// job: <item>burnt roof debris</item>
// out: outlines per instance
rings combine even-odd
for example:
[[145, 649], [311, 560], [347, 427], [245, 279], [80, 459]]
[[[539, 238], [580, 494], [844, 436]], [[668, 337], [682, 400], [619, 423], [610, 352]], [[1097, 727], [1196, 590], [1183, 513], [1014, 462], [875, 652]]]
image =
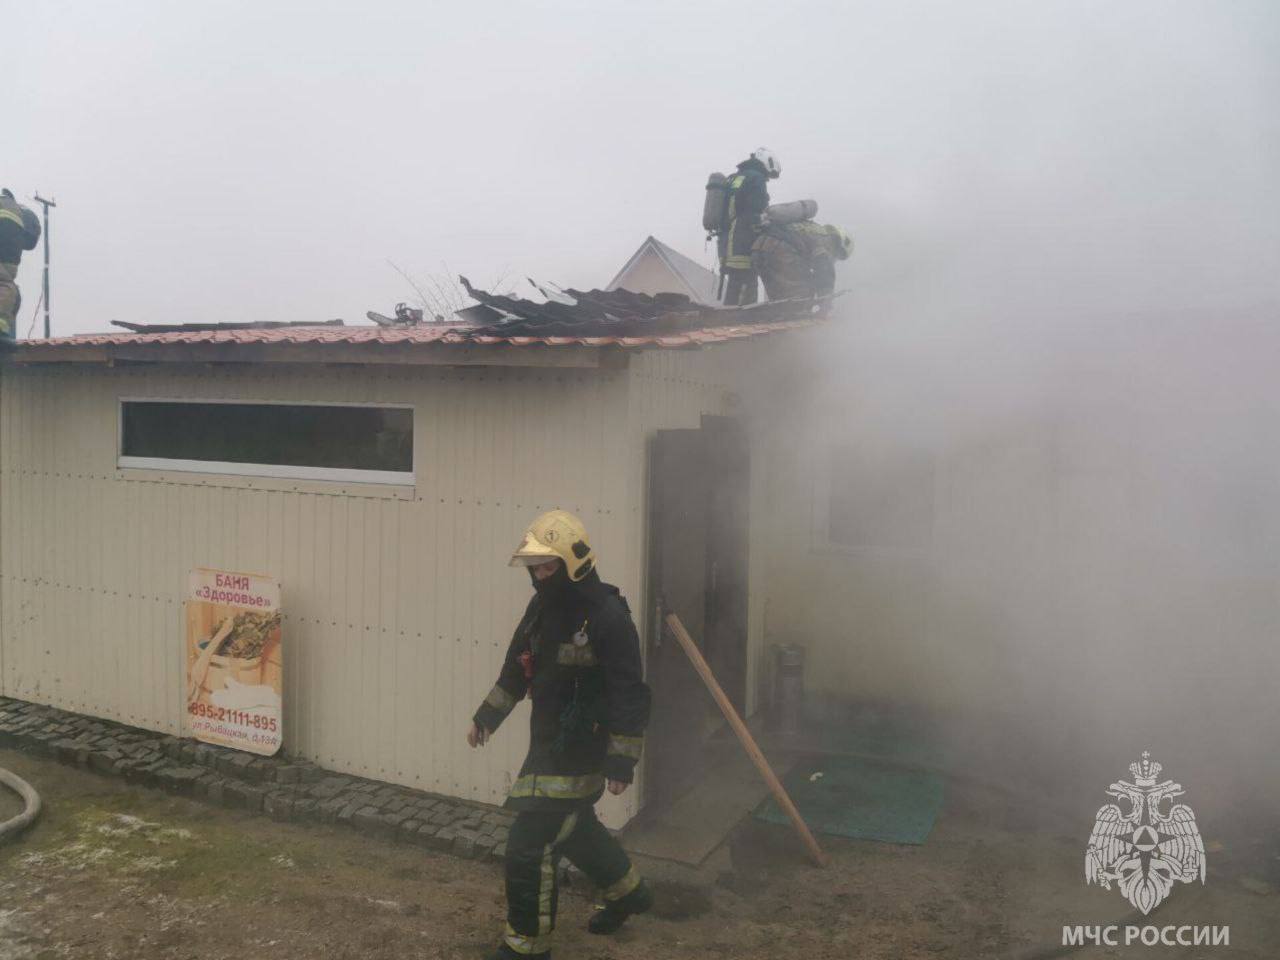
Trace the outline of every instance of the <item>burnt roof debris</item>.
[[[382, 328], [445, 328], [461, 339], [496, 337], [644, 338], [686, 333], [699, 330], [825, 317], [833, 297], [770, 301], [743, 307], [730, 307], [701, 303], [681, 293], [644, 294], [622, 289], [585, 291], [529, 281], [547, 299], [543, 303], [475, 288], [464, 276], [459, 282], [478, 305], [456, 311], [457, 321], [424, 321], [423, 312], [400, 303], [393, 318], [370, 312], [367, 316]], [[169, 334], [344, 327], [343, 319], [324, 321], [275, 321], [147, 324], [113, 320], [113, 325], [137, 334]]]
[[231, 330], [261, 330], [282, 328], [317, 327], [339, 327], [344, 325], [342, 318], [326, 321], [270, 321], [158, 324], [145, 324], [114, 320], [110, 320], [111, 324], [136, 333], [174, 333]]
[[[727, 307], [698, 303], [686, 295], [674, 293], [642, 294], [623, 289], [582, 291], [555, 287], [559, 298], [538, 302], [488, 292], [474, 287], [465, 276], [458, 278], [463, 288], [481, 305], [458, 311], [459, 316], [476, 324], [466, 331], [473, 336], [643, 337], [701, 329], [821, 317], [825, 315], [834, 296], [765, 302], [743, 307]], [[534, 284], [546, 296], [544, 287]]]

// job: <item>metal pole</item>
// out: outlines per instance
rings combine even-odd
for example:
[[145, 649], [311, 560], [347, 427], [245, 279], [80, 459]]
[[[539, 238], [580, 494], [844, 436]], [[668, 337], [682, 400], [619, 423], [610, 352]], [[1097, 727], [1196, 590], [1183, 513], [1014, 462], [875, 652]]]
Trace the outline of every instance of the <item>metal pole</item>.
[[815, 863], [821, 868], [827, 865], [827, 858], [746, 726], [719, 684], [706, 661], [676, 614], [672, 613], [665, 618], [665, 623], [680, 644], [740, 741], [745, 750], [773, 794], [778, 805], [787, 815]]
[[51, 335], [50, 307], [49, 268], [50, 253], [49, 248], [49, 207], [56, 207], [56, 202], [41, 198], [38, 193], [34, 196], [34, 200], [43, 205], [43, 256], [44, 260], [43, 275], [44, 332], [44, 336], [47, 340]]

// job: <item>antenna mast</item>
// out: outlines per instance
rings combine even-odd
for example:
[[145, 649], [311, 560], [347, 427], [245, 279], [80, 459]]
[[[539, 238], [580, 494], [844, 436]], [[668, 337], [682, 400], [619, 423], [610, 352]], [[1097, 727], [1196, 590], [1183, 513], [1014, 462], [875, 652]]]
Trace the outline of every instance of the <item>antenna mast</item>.
[[49, 207], [56, 207], [56, 202], [42, 198], [37, 192], [34, 197], [35, 202], [40, 203], [43, 207], [43, 285], [42, 289], [44, 309], [44, 336], [47, 340], [51, 335], [50, 310], [49, 263], [50, 258], [49, 243]]

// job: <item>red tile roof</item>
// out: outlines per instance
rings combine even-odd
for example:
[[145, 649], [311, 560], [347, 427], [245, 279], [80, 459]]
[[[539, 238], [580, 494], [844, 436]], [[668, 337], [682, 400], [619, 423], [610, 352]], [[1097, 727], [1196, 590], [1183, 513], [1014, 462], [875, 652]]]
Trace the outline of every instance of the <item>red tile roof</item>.
[[571, 346], [644, 348], [692, 348], [811, 327], [822, 320], [802, 319], [713, 327], [642, 336], [503, 336], [477, 333], [456, 325], [425, 325], [413, 327], [346, 326], [286, 327], [267, 329], [224, 329], [154, 333], [122, 332], [87, 334], [43, 340], [18, 341], [15, 359], [51, 359], [74, 348], [128, 346], [252, 344], [297, 345], [352, 345], [367, 344], [402, 345], [407, 349], [444, 345], [477, 346]]

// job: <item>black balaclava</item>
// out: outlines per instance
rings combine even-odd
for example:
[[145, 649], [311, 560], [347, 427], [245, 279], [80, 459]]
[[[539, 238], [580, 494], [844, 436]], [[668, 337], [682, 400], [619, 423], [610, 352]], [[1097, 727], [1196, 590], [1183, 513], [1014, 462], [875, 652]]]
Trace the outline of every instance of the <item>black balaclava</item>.
[[543, 580], [538, 579], [530, 568], [531, 581], [535, 591], [548, 603], [562, 603], [571, 599], [589, 602], [598, 600], [603, 594], [605, 588], [594, 567], [579, 581], [575, 582], [570, 579], [565, 565], [561, 562], [555, 574]]
[[560, 562], [555, 573], [551, 576], [544, 579], [538, 579], [534, 574], [533, 569], [529, 567], [529, 572], [534, 589], [544, 600], [552, 602], [562, 599], [566, 594], [572, 582], [569, 578], [566, 566]]
[[581, 580], [570, 584], [570, 590], [583, 600], [587, 602], [597, 601], [604, 595], [605, 587], [594, 567], [585, 574]]

